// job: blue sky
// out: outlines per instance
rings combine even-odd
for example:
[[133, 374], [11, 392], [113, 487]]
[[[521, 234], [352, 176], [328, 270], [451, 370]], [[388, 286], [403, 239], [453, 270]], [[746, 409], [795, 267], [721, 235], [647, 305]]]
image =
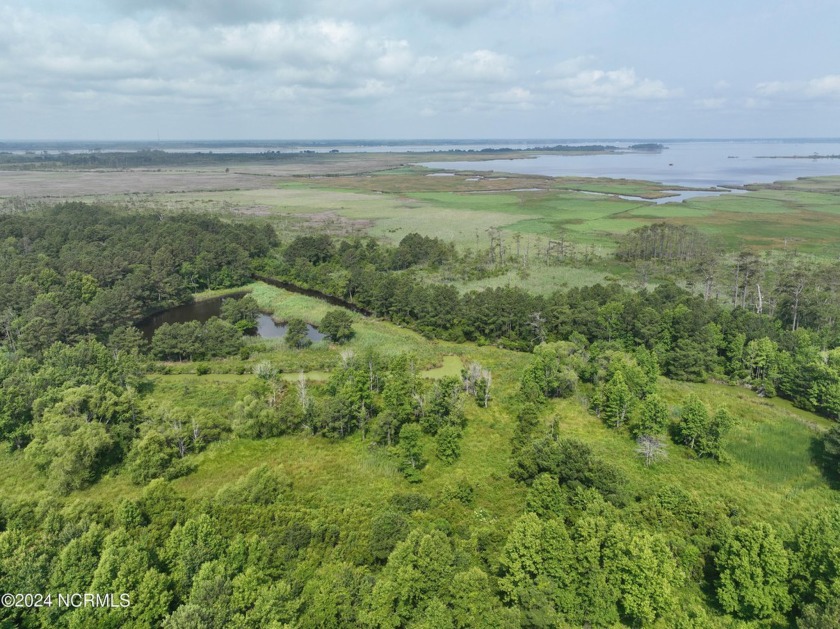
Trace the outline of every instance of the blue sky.
[[323, 0], [8, 0], [0, 6], [0, 139], [88, 139], [517, 138], [840, 137], [840, 3], [835, 0], [705, 0]]

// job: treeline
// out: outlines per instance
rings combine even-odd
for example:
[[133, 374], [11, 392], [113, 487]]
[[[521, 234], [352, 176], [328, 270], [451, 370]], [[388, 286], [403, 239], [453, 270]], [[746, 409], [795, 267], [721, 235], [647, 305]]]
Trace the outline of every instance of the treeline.
[[643, 285], [654, 279], [658, 281], [679, 280], [694, 288], [699, 288], [705, 299], [733, 305], [779, 320], [784, 326], [794, 330], [800, 327], [808, 327], [824, 338], [827, 345], [836, 346], [840, 340], [840, 262], [820, 260], [800, 254], [791, 246], [789, 251], [761, 254], [746, 250], [726, 256], [713, 241], [691, 226], [656, 223], [632, 230], [619, 240], [615, 256], [620, 260], [634, 265]]
[[64, 203], [51, 209], [0, 216], [0, 291], [3, 295], [0, 311], [0, 340], [14, 350], [34, 356], [57, 341], [74, 342], [91, 333], [104, 340], [116, 328], [136, 321], [150, 313], [189, 301], [192, 292], [207, 289], [234, 287], [248, 282], [254, 261], [268, 254], [277, 241], [273, 229], [266, 225], [227, 223], [213, 217], [193, 215], [128, 214], [82, 203]]
[[312, 151], [301, 151], [287, 152], [271, 150], [256, 153], [200, 152], [171, 152], [155, 149], [143, 149], [135, 151], [91, 151], [74, 153], [64, 152], [57, 153], [39, 152], [28, 152], [24, 154], [4, 153], [0, 151], [0, 163], [6, 169], [17, 169], [21, 170], [67, 168], [74, 169], [93, 169], [104, 168], [113, 169], [213, 165], [237, 165], [242, 163], [275, 161], [299, 161], [307, 156], [319, 157], [323, 154]]
[[649, 348], [655, 355], [664, 375], [677, 380], [700, 381], [713, 378], [752, 385], [763, 395], [782, 395], [801, 407], [837, 419], [840, 415], [836, 392], [840, 386], [840, 369], [825, 349], [839, 345], [835, 320], [809, 331], [800, 325], [809, 309], [799, 302], [796, 329], [788, 325], [789, 307], [777, 307], [772, 316], [739, 306], [733, 309], [666, 282], [654, 290], [631, 292], [615, 285], [577, 288], [542, 297], [515, 287], [501, 287], [459, 294], [453, 286], [424, 283], [409, 271], [393, 272], [394, 252], [367, 241], [343, 242], [335, 248], [326, 236], [308, 259], [296, 255], [300, 238], [285, 250], [284, 257], [274, 262], [268, 271], [284, 279], [339, 296], [399, 324], [409, 326], [430, 337], [495, 344], [512, 349], [529, 350], [544, 342], [567, 341], [579, 337], [587, 344], [608, 343], [620, 349]]

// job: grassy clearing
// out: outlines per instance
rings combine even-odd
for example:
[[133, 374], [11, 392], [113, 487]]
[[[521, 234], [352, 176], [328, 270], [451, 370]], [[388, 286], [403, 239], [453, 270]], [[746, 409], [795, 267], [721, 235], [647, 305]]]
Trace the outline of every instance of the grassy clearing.
[[441, 366], [432, 368], [421, 372], [421, 376], [430, 379], [440, 379], [446, 377], [459, 377], [464, 364], [459, 356], [448, 355], [443, 357]]
[[[190, 458], [197, 470], [173, 484], [187, 496], [208, 496], [263, 463], [284, 470], [303, 499], [340, 506], [381, 505], [394, 493], [417, 491], [443, 504], [454, 483], [467, 483], [475, 489], [476, 504], [462, 510], [452, 523], [455, 527], [482, 513], [481, 517], [505, 527], [524, 507], [525, 490], [509, 478], [518, 378], [531, 356], [490, 347], [436, 342], [390, 324], [356, 316], [357, 336], [346, 346], [323, 345], [305, 350], [289, 350], [279, 345], [263, 344], [249, 360], [211, 361], [212, 373], [201, 376], [189, 372], [152, 375], [151, 401], [189, 413], [205, 413], [229, 419], [235, 402], [247, 393], [255, 378], [250, 370], [257, 361], [269, 359], [282, 368], [286, 379], [296, 381], [301, 368], [311, 383], [324, 381], [344, 348], [362, 351], [369, 346], [386, 355], [404, 351], [415, 353], [424, 378], [457, 376], [462, 366], [476, 360], [493, 372], [492, 403], [484, 410], [468, 399], [465, 406], [468, 423], [462, 441], [462, 457], [451, 467], [435, 459], [432, 439], [425, 438], [427, 463], [421, 485], [410, 485], [399, 473], [392, 453], [355, 435], [341, 442], [298, 434], [260, 441], [235, 439], [219, 442]], [[587, 411], [584, 399], [554, 400], [542, 411], [543, 420], [558, 417], [561, 434], [587, 443], [598, 456], [621, 468], [628, 477], [635, 492], [645, 494], [669, 485], [677, 485], [701, 500], [720, 503], [749, 517], [767, 519], [783, 530], [792, 528], [817, 508], [836, 503], [836, 497], [812, 461], [811, 446], [828, 422], [779, 400], [761, 399], [748, 390], [716, 384], [690, 384], [661, 380], [662, 393], [674, 412], [690, 392], [697, 393], [713, 410], [724, 405], [739, 419], [728, 440], [726, 463], [695, 459], [687, 448], [668, 443], [669, 458], [647, 469], [635, 453], [635, 444], [627, 433], [609, 429]], [[42, 478], [23, 455], [0, 453], [0, 490], [6, 495], [48, 496]], [[73, 493], [67, 500], [114, 501], [141, 493], [123, 471], [116, 471], [86, 490]], [[280, 317], [315, 310], [319, 302], [258, 283], [253, 292]]]

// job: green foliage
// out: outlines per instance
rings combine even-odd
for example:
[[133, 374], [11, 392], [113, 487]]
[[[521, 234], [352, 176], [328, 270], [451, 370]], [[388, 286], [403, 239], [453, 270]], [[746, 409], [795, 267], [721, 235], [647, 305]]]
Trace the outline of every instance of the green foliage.
[[604, 386], [600, 396], [601, 404], [601, 417], [610, 427], [621, 428], [628, 421], [636, 401], [625, 381], [620, 370]]
[[632, 426], [634, 434], [639, 435], [660, 435], [667, 432], [669, 420], [669, 412], [668, 407], [664, 400], [657, 394], [652, 394], [640, 403], [637, 417]]
[[327, 312], [323, 317], [319, 326], [319, 331], [325, 335], [332, 341], [336, 343], [343, 343], [348, 341], [353, 337], [354, 333], [352, 326], [353, 320], [350, 314], [345, 309], [335, 309]]
[[291, 489], [291, 483], [280, 471], [270, 468], [266, 465], [262, 465], [255, 468], [242, 478], [223, 487], [216, 495], [216, 500], [221, 504], [234, 504], [243, 505], [266, 506], [278, 503]]
[[680, 412], [680, 418], [677, 428], [677, 435], [681, 443], [688, 446], [691, 449], [697, 451], [699, 444], [709, 431], [710, 427], [710, 419], [708, 410], [704, 403], [695, 395], [691, 394], [684, 402]]
[[448, 464], [454, 463], [461, 456], [461, 432], [456, 426], [445, 426], [438, 431], [435, 440], [435, 451], [438, 458]]
[[205, 562], [212, 561], [220, 557], [224, 548], [223, 539], [217, 530], [209, 514], [203, 513], [196, 518], [188, 520], [182, 525], [178, 524], [173, 528], [166, 543], [164, 554], [171, 567], [171, 573], [177, 592], [184, 596], [188, 593], [193, 584], [193, 579]]
[[564, 495], [556, 478], [548, 473], [541, 473], [534, 480], [527, 492], [526, 503], [527, 510], [534, 513], [539, 517], [543, 519], [562, 517], [566, 510], [566, 503]]
[[830, 606], [840, 592], [840, 530], [840, 508], [834, 507], [821, 510], [809, 517], [796, 534], [791, 561], [791, 589], [800, 605], [814, 603]]
[[176, 462], [178, 453], [176, 448], [167, 442], [164, 436], [157, 431], [151, 430], [139, 440], [133, 446], [126, 465], [133, 483], [140, 485], [144, 485], [153, 479], [167, 476], [172, 479], [178, 475], [168, 475], [168, 472]]
[[715, 556], [715, 563], [719, 576], [716, 586], [717, 599], [724, 610], [744, 619], [763, 619], [787, 612], [792, 605], [788, 586], [789, 568], [788, 554], [772, 527], [765, 522], [746, 527], [735, 527], [724, 540], [722, 546]]
[[827, 431], [823, 440], [826, 461], [825, 462], [830, 474], [836, 477], [840, 475], [840, 426], [834, 425]]
[[324, 563], [305, 584], [301, 596], [303, 607], [300, 616], [300, 627], [310, 629], [339, 629], [343, 627], [358, 626], [360, 609], [359, 602], [365, 600], [370, 596], [373, 580], [365, 569], [345, 563]]
[[183, 323], [163, 324], [154, 333], [151, 349], [153, 356], [161, 360], [202, 360], [213, 357], [230, 356], [237, 354], [243, 344], [241, 332], [235, 325], [214, 317], [204, 323], [194, 321]]
[[370, 555], [376, 560], [384, 562], [393, 550], [397, 543], [403, 540], [408, 534], [410, 529], [409, 522], [403, 514], [392, 511], [385, 511], [371, 521], [371, 532], [369, 546]]
[[425, 401], [422, 408], [420, 422], [425, 432], [433, 435], [445, 427], [458, 429], [463, 428], [465, 422], [463, 410], [462, 387], [461, 381], [457, 377], [448, 376], [436, 381], [433, 385], [431, 390], [425, 397]]
[[530, 402], [523, 405], [518, 411], [516, 418], [516, 423], [512, 442], [514, 451], [517, 451], [532, 440], [533, 434], [536, 429], [539, 425], [539, 413], [536, 405]]
[[402, 426], [399, 433], [398, 453], [399, 461], [398, 466], [406, 478], [411, 482], [420, 482], [420, 471], [425, 465], [425, 460], [423, 456], [422, 437], [422, 430], [419, 424], [413, 423], [407, 423]]
[[220, 318], [225, 321], [232, 324], [242, 332], [252, 331], [257, 329], [257, 318], [259, 314], [259, 307], [253, 296], [247, 295], [239, 299], [233, 299], [229, 298], [222, 301], [220, 312]]
[[371, 593], [366, 608], [359, 616], [365, 626], [394, 628], [404, 625], [415, 615], [416, 611], [424, 609], [435, 597], [440, 596], [447, 590], [454, 572], [454, 555], [451, 543], [443, 533], [435, 530], [428, 533], [417, 530], [410, 532], [407, 538], [396, 546]]
[[308, 330], [306, 322], [301, 319], [293, 318], [288, 321], [284, 339], [286, 346], [292, 349], [302, 349], [308, 347], [313, 342], [307, 337]]
[[574, 394], [578, 381], [578, 377], [575, 367], [580, 365], [580, 358], [576, 356], [578, 348], [570, 343], [541, 344], [534, 349], [534, 357], [522, 376], [521, 385], [522, 394], [526, 400], [533, 401], [556, 397], [569, 397]]
[[724, 457], [724, 441], [726, 437], [736, 420], [725, 408], [720, 408], [710, 418], [708, 410], [701, 400], [692, 394], [685, 400], [680, 416], [680, 420], [676, 428], [676, 435], [680, 442], [686, 445], [700, 457], [708, 457], [720, 460]]
[[619, 470], [594, 456], [590, 448], [583, 443], [573, 439], [556, 439], [551, 436], [542, 439], [534, 440], [519, 452], [511, 476], [517, 480], [530, 483], [540, 474], [547, 473], [556, 477], [561, 485], [567, 484], [573, 487], [590, 487], [595, 489], [610, 501], [620, 504], [624, 501], [624, 490], [627, 480]]

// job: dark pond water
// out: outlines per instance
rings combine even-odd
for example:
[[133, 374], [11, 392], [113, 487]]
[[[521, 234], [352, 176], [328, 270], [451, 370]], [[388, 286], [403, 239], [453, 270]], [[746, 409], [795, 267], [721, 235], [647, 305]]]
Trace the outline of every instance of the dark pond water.
[[[232, 298], [239, 298], [247, 294], [247, 290], [237, 293], [180, 306], [155, 314], [136, 324], [147, 340], [151, 340], [155, 331], [165, 323], [185, 323], [191, 321], [204, 322], [215, 316], [220, 316], [222, 300]], [[260, 313], [257, 320], [257, 330], [251, 334], [262, 338], [282, 338], [286, 332], [286, 325], [276, 323], [269, 315]], [[324, 335], [311, 325], [307, 324], [307, 337], [314, 342], [323, 339]]]

